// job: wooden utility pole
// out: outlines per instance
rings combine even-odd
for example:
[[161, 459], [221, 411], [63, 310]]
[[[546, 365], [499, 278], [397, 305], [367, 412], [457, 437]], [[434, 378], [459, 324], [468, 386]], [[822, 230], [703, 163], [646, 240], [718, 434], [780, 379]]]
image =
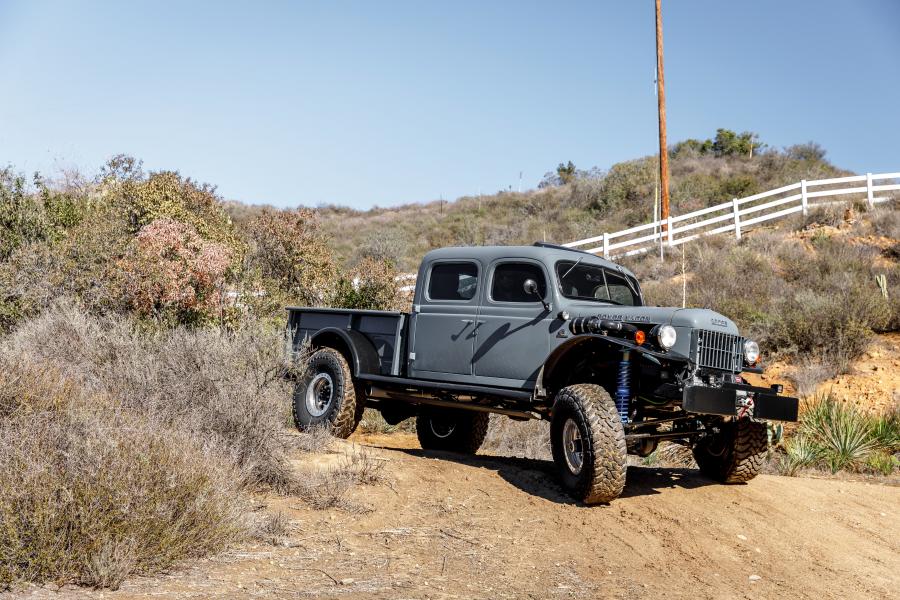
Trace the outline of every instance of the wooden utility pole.
[[[660, 217], [664, 222], [669, 216], [669, 177], [666, 135], [666, 122], [663, 61], [663, 37], [661, 7], [661, 0], [655, 0], [656, 12], [656, 30], [658, 113], [659, 127], [659, 170], [661, 190], [661, 212]], [[662, 227], [665, 232], [668, 226], [664, 223]]]

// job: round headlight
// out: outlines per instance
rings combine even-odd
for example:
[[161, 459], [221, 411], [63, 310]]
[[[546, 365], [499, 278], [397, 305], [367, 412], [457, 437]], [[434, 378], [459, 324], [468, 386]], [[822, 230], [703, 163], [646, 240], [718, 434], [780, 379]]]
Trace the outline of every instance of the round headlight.
[[658, 330], [656, 335], [658, 343], [663, 349], [667, 350], [671, 348], [675, 345], [677, 337], [677, 333], [674, 327], [670, 325], [662, 325]]
[[749, 365], [754, 365], [758, 361], [760, 354], [760, 350], [758, 344], [752, 340], [746, 340], [743, 345], [743, 352], [745, 360]]

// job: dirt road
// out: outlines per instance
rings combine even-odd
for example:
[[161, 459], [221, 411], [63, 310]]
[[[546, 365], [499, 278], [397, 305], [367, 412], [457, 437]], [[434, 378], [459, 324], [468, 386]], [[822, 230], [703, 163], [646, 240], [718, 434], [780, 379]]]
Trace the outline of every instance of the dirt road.
[[624, 496], [608, 506], [586, 507], [573, 504], [553, 482], [551, 463], [526, 459], [422, 453], [409, 433], [387, 436], [358, 436], [355, 442], [369, 445], [386, 464], [387, 483], [357, 488], [352, 496], [368, 512], [314, 511], [293, 498], [268, 498], [263, 501], [291, 518], [291, 532], [278, 546], [262, 544], [240, 548], [168, 576], [130, 580], [117, 592], [64, 591], [60, 594], [44, 589], [31, 592], [38, 597], [139, 598], [245, 598], [250, 597], [387, 598], [889, 598], [900, 591], [900, 488], [859, 482], [761, 476], [745, 486], [716, 486], [692, 470], [630, 467]]

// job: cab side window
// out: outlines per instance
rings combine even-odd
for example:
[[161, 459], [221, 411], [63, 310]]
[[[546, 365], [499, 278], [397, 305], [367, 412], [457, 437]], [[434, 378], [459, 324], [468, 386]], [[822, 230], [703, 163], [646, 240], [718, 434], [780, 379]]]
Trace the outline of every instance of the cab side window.
[[497, 266], [494, 271], [491, 289], [491, 298], [497, 302], [516, 302], [529, 303], [540, 302], [538, 298], [525, 292], [524, 284], [526, 280], [533, 279], [537, 284], [540, 298], [544, 298], [546, 293], [546, 279], [542, 270], [539, 266], [529, 263], [505, 263]]
[[446, 300], [467, 301], [473, 298], [477, 290], [477, 266], [473, 263], [440, 263], [433, 266], [429, 280], [428, 295], [429, 300]]

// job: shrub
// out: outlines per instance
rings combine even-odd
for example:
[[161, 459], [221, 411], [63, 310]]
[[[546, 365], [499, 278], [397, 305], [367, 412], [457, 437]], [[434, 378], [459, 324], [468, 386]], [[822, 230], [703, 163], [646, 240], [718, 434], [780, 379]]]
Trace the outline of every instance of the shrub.
[[250, 248], [245, 271], [258, 273], [267, 289], [280, 294], [291, 302], [303, 305], [324, 305], [332, 292], [336, 271], [328, 244], [328, 238], [321, 232], [316, 215], [312, 211], [305, 209], [279, 211], [267, 208], [248, 224], [247, 234], [250, 242]]
[[164, 322], [191, 324], [207, 322], [222, 317], [225, 276], [230, 264], [231, 255], [227, 246], [202, 239], [191, 226], [166, 218], [160, 218], [142, 228], [132, 242], [125, 257], [120, 262], [123, 294], [126, 301], [137, 314]]
[[218, 449], [221, 460], [235, 465], [241, 485], [288, 489], [293, 482], [284, 455], [286, 441], [278, 434], [287, 419], [287, 401], [291, 394], [283, 375], [291, 366], [285, 353], [282, 331], [248, 323], [234, 330], [209, 329], [189, 330], [182, 328], [142, 335], [136, 324], [122, 319], [90, 317], [71, 305], [58, 304], [46, 314], [23, 325], [5, 341], [1, 354], [11, 362], [23, 357], [57, 371], [96, 394], [117, 398], [123, 410], [152, 417], [153, 422], [167, 430], [182, 431]]
[[0, 169], [0, 236], [0, 261], [6, 260], [19, 247], [32, 241], [45, 239], [49, 236], [48, 226], [40, 205], [26, 190], [24, 177], [13, 173], [10, 168]]
[[228, 462], [223, 462], [216, 449], [180, 430], [163, 427], [151, 418], [128, 410], [115, 398], [93, 392], [54, 369], [36, 367], [32, 362], [4, 359], [0, 379], [3, 412], [0, 416], [0, 589], [21, 581], [68, 583], [115, 588], [131, 573], [148, 573], [166, 569], [175, 561], [216, 551], [244, 535], [244, 500], [238, 493], [238, 479]]
[[386, 310], [402, 310], [397, 277], [398, 273], [390, 263], [369, 258], [365, 258], [345, 276], [338, 280], [334, 294], [330, 304], [336, 307], [355, 309]]
[[149, 224], [160, 219], [170, 219], [189, 225], [203, 238], [226, 245], [235, 256], [240, 256], [242, 248], [230, 220], [212, 186], [205, 184], [198, 184], [174, 171], [152, 172], [146, 177], [140, 169], [140, 163], [129, 157], [120, 156], [112, 158], [102, 173], [101, 189], [108, 198], [125, 213], [131, 232], [136, 233]]

